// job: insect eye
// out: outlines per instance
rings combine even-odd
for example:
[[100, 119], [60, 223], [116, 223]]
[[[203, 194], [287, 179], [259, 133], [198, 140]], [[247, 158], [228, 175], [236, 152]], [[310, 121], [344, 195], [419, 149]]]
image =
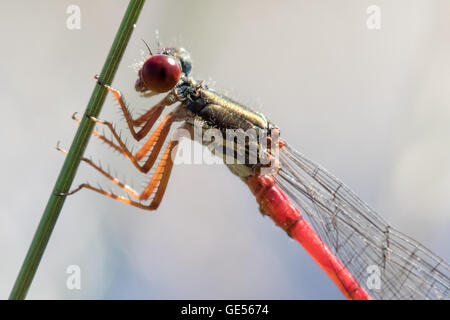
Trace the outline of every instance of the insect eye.
[[140, 72], [141, 79], [147, 88], [155, 92], [161, 93], [166, 92], [172, 89], [178, 82], [180, 78], [181, 74], [181, 69], [179, 63], [172, 57], [167, 55], [161, 54], [150, 56], [144, 64]]

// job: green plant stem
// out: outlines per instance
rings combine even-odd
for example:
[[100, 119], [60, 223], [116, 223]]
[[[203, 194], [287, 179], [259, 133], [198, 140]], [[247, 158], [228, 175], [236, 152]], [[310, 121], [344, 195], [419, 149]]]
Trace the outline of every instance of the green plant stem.
[[[89, 101], [87, 107], [55, 185], [41, 219], [20, 271], [10, 295], [9, 299], [23, 299], [25, 298], [50, 237], [66, 197], [60, 195], [68, 192], [77, 171], [79, 164], [92, 132], [95, 123], [86, 116], [98, 117], [106, 96], [107, 90], [101, 86], [96, 85]], [[113, 79], [140, 12], [144, 4], [145, 0], [131, 0], [126, 11], [119, 28], [100, 75], [99, 80], [107, 84], [111, 83]]]

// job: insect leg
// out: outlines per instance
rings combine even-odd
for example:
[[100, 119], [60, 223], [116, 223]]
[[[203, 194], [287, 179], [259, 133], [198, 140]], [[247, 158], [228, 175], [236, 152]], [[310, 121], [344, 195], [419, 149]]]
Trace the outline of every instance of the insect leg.
[[[82, 158], [82, 161], [87, 163], [131, 196], [139, 200], [138, 202], [125, 197], [117, 195], [111, 192], [108, 192], [100, 188], [94, 187], [87, 183], [83, 183], [75, 189], [65, 194], [61, 194], [64, 196], [71, 195], [79, 191], [84, 188], [92, 190], [106, 196], [142, 209], [151, 210], [156, 210], [162, 200], [162, 199], [168, 183], [173, 166], [172, 156], [176, 150], [179, 141], [170, 141], [157, 167], [155, 172], [150, 179], [145, 189], [140, 193], [137, 192], [130, 187], [123, 183], [87, 158]], [[154, 195], [149, 204], [144, 204], [139, 201], [148, 200], [152, 195]], [[67, 152], [57, 147], [59, 151], [67, 154]]]
[[[131, 114], [127, 107], [123, 97], [120, 91], [98, 81], [97, 83], [105, 88], [112, 93], [121, 108], [130, 131], [132, 135], [136, 140], [140, 141], [144, 137], [145, 137], [161, 114], [164, 108], [165, 107], [171, 105], [177, 101], [173, 93], [171, 92], [144, 114], [137, 119], [133, 119]], [[141, 125], [144, 124], [140, 129], [136, 130], [135, 127]]]
[[[123, 156], [127, 157], [125, 153], [122, 150], [120, 146], [114, 143], [114, 142], [107, 138], [102, 134], [94, 129], [92, 132], [93, 135], [97, 137], [111, 147], [123, 155]], [[78, 124], [80, 124], [80, 120], [76, 117], [77, 112], [76, 112], [72, 115], [72, 119]], [[61, 151], [58, 147], [56, 148], [60, 151]]]
[[[119, 146], [95, 130], [92, 133], [131, 161], [140, 172], [147, 173], [152, 168], [165, 141], [170, 130], [170, 128], [173, 122], [183, 120], [185, 116], [183, 107], [180, 107], [174, 111], [168, 114], [165, 117], [141, 148], [137, 151], [135, 155], [132, 154], [115, 130], [113, 126], [110, 122], [104, 121], [91, 117], [91, 120], [107, 126], [119, 144]], [[139, 162], [150, 151], [150, 155], [142, 166]], [[79, 124], [79, 120], [74, 116], [71, 117]]]

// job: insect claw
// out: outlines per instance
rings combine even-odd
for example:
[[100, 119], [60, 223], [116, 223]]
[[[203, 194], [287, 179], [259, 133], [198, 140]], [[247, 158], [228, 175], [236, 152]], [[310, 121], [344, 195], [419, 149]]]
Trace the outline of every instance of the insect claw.
[[75, 193], [80, 189], [82, 188], [78, 187], [72, 191], [67, 192], [63, 192], [57, 193], [54, 195], [62, 197], [66, 197]]
[[86, 115], [89, 119], [97, 123], [104, 124], [106, 124], [106, 122], [98, 119], [92, 116]]
[[58, 193], [54, 194], [57, 196], [65, 196], [63, 197], [71, 195], [79, 191], [84, 187], [88, 185], [87, 183], [84, 183], [80, 185], [76, 188], [71, 191]]
[[66, 155], [68, 154], [68, 152], [60, 147], [60, 141], [57, 141], [56, 150], [61, 152]]
[[97, 80], [97, 84], [105, 88], [110, 91], [113, 91], [111, 90], [115, 91], [112, 87], [106, 84], [99, 80], [99, 79], [98, 75], [95, 75], [94, 78], [95, 79]]
[[105, 87], [105, 84], [101, 81], [99, 80], [99, 76], [97, 73], [95, 76], [94, 74], [94, 79], [97, 80], [97, 84], [101, 86]]

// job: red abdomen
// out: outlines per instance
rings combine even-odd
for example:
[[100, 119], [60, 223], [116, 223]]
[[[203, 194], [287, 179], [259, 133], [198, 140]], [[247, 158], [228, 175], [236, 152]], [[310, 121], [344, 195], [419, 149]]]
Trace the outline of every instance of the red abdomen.
[[284, 193], [275, 183], [274, 179], [270, 176], [255, 175], [245, 178], [244, 180], [256, 198], [262, 212], [270, 216], [275, 223], [282, 228], [293, 238], [298, 241], [311, 256], [328, 275], [348, 299], [365, 300], [371, 299], [367, 292], [361, 287], [353, 276], [349, 271], [330, 250], [310, 225], [303, 217], [299, 210], [295, 207]]

